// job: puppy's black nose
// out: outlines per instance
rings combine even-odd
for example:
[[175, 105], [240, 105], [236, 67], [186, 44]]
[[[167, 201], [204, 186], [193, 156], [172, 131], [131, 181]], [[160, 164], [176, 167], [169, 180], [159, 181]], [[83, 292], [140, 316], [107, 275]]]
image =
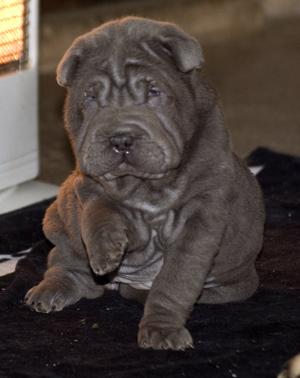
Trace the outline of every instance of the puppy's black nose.
[[110, 143], [113, 148], [117, 153], [121, 153], [126, 152], [124, 153], [129, 153], [131, 147], [133, 143], [133, 138], [131, 135], [125, 134], [119, 134], [110, 138]]

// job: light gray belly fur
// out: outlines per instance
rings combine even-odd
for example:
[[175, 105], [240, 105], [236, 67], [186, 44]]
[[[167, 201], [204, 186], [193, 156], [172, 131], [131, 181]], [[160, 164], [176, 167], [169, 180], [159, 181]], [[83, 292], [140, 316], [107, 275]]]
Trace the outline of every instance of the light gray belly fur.
[[[181, 232], [185, 222], [184, 219], [176, 220], [174, 210], [169, 211], [155, 215], [149, 213], [141, 212], [135, 215], [135, 219], [139, 224], [138, 228], [147, 240], [143, 249], [139, 251], [131, 253], [125, 256], [116, 275], [113, 280], [113, 285], [108, 286], [116, 289], [120, 283], [125, 283], [136, 289], [150, 290], [154, 280], [159, 273], [163, 265], [164, 259], [164, 247], [162, 241], [172, 240], [176, 240], [176, 236]], [[208, 277], [205, 284], [204, 288], [209, 288], [219, 286], [213, 277]]]

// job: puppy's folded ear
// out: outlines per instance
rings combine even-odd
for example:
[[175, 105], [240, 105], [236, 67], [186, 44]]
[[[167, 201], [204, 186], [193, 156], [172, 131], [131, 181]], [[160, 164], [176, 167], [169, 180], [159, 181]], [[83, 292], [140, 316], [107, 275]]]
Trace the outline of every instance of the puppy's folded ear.
[[164, 28], [162, 33], [159, 38], [161, 42], [164, 47], [174, 59], [177, 66], [179, 70], [183, 72], [187, 72], [196, 69], [200, 69], [204, 63], [204, 59], [202, 49], [200, 45], [196, 39], [190, 36], [175, 26], [170, 24]]
[[60, 62], [57, 68], [56, 74], [57, 83], [63, 87], [67, 87], [71, 86], [77, 70], [83, 53], [83, 49], [80, 42], [80, 38], [77, 38], [71, 46], [66, 52]]

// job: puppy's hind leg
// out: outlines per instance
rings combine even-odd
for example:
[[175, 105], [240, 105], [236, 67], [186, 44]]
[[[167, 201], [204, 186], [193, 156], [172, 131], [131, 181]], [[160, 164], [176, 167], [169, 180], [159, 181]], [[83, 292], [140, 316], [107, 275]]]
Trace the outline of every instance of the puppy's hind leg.
[[259, 282], [258, 276], [254, 268], [249, 271], [247, 276], [242, 280], [233, 284], [221, 286], [213, 288], [208, 288], [203, 290], [201, 295], [196, 303], [215, 304], [220, 304], [233, 302], [237, 302], [245, 300], [252, 296], [255, 292], [258, 286]]
[[95, 282], [88, 267], [83, 264], [79, 267], [75, 267], [73, 262], [72, 266], [68, 264], [57, 257], [61, 256], [58, 252], [57, 247], [54, 247], [49, 256], [49, 267], [44, 276], [44, 279], [36, 286], [35, 286], [28, 291], [25, 297], [25, 303], [36, 311], [48, 313], [52, 311], [59, 311], [67, 306], [75, 303], [82, 298], [95, 298], [102, 295], [104, 291], [104, 287], [95, 283]]

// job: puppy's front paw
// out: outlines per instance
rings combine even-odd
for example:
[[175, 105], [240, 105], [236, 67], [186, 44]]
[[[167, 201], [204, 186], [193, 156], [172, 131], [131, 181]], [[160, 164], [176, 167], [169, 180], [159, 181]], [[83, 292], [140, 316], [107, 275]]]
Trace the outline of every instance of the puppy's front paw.
[[122, 260], [128, 241], [126, 233], [124, 229], [111, 225], [109, 225], [101, 229], [94, 239], [88, 243], [87, 250], [91, 267], [94, 273], [98, 275], [103, 275], [113, 271], [119, 266]]
[[48, 281], [44, 280], [39, 284], [30, 289], [27, 293], [24, 300], [25, 304], [32, 308], [34, 310], [38, 312], [48, 313], [54, 311], [60, 311], [66, 306], [72, 303], [75, 303], [79, 298], [75, 296], [73, 290], [62, 284], [58, 283], [46, 282]]
[[138, 336], [138, 343], [141, 348], [150, 348], [158, 350], [164, 349], [179, 350], [184, 350], [188, 348], [193, 348], [193, 340], [191, 336], [189, 331], [184, 327], [180, 328], [167, 328], [155, 326], [142, 326], [139, 331]]

